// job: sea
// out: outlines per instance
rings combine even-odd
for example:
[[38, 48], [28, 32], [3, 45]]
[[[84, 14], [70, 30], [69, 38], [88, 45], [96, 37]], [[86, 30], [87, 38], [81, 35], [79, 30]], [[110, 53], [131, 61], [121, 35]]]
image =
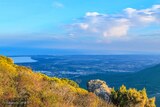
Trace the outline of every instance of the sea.
[[[52, 77], [68, 78], [77, 82], [80, 86], [81, 87], [87, 89], [87, 83], [89, 80], [96, 79], [100, 79], [105, 81], [109, 87], [114, 87], [115, 89], [119, 88], [123, 84], [127, 86], [127, 88], [136, 88], [139, 90], [146, 88], [148, 96], [151, 97], [156, 97], [156, 101], [157, 107], [160, 107], [160, 79], [158, 79], [157, 84], [155, 84], [151, 82], [146, 82], [148, 81], [144, 79], [146, 78], [141, 79], [137, 79], [141, 77], [141, 76], [140, 72], [144, 70], [155, 66], [159, 64], [160, 64], [160, 56], [158, 55], [63, 55], [35, 55], [31, 56], [27, 55], [29, 56], [9, 56], [14, 59], [14, 63], [19, 65], [26, 66], [33, 69], [35, 73], [36, 72], [40, 72], [49, 76]], [[154, 77], [150, 77], [150, 75], [146, 74], [145, 77], [151, 78], [155, 78]], [[154, 71], [151, 72], [154, 73]]]

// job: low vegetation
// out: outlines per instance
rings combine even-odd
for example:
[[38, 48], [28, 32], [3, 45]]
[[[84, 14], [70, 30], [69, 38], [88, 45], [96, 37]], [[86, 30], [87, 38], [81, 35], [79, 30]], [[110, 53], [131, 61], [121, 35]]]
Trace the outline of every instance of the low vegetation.
[[15, 65], [12, 60], [12, 59], [2, 56], [0, 56], [0, 107], [4, 106], [6, 101], [10, 99], [28, 97], [28, 102], [29, 102], [27, 107], [108, 107], [114, 107], [110, 104], [107, 104], [107, 103], [100, 99], [94, 94], [87, 91], [81, 88], [79, 88], [78, 84], [73, 81], [66, 79], [62, 79], [54, 77], [49, 77], [43, 74], [39, 73], [34, 73], [31, 69], [21, 66]]
[[127, 90], [125, 86], [123, 84], [118, 90], [114, 90], [113, 88], [112, 92], [111, 97], [113, 103], [119, 107], [156, 107], [155, 102], [155, 98], [150, 98], [150, 99], [148, 98], [146, 93], [146, 89], [141, 90], [139, 91], [133, 88], [131, 88]]
[[66, 79], [62, 79], [54, 77], [49, 77], [43, 74], [34, 72], [30, 69], [25, 67], [16, 65], [14, 64], [12, 59], [2, 56], [0, 56], [0, 107], [3, 107], [5, 104], [9, 99], [20, 98], [28, 97], [28, 102], [29, 102], [27, 107], [117, 107], [115, 106], [122, 107], [155, 107], [155, 99], [148, 99], [147, 95], [145, 90], [139, 91], [135, 89], [131, 89], [127, 90], [125, 86], [122, 86], [120, 89], [116, 90], [112, 90], [111, 98], [114, 105], [108, 103], [99, 98], [94, 94], [87, 91], [79, 87], [78, 84], [73, 81]]

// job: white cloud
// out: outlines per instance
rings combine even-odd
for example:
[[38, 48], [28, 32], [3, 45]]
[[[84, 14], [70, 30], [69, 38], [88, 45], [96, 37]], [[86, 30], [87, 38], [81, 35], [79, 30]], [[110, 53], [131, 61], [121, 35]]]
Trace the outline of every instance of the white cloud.
[[132, 8], [128, 8], [124, 9], [124, 11], [128, 16], [130, 20], [131, 20], [133, 24], [137, 24], [137, 23], [141, 25], [144, 24], [156, 23], [157, 22], [160, 20], [159, 18], [160, 14], [160, 5], [154, 5], [150, 8], [138, 10]]
[[91, 16], [92, 17], [100, 15], [98, 12], [87, 12], [86, 15], [86, 17], [90, 17]]
[[151, 23], [156, 21], [156, 17], [152, 16], [139, 16], [139, 20], [144, 23]]
[[79, 24], [81, 29], [87, 30], [89, 27], [89, 25], [85, 23], [81, 23]]
[[136, 29], [140, 27], [150, 26], [151, 25], [158, 24], [160, 21], [160, 5], [154, 5], [150, 8], [144, 9], [140, 9], [140, 10], [132, 8], [128, 8], [124, 9], [122, 13], [116, 14], [103, 14], [96, 12], [86, 12], [85, 16], [76, 22], [72, 24], [71, 25], [72, 30], [69, 31], [72, 32], [73, 32], [77, 34], [78, 35], [91, 35], [99, 37], [104, 39], [107, 38], [111, 38], [109, 39], [116, 38], [122, 38], [128, 36], [130, 32], [130, 30]]
[[120, 26], [114, 26], [109, 29], [105, 32], [104, 31], [103, 36], [108, 37], [118, 37], [125, 36], [126, 35], [129, 28], [127, 25], [124, 25]]
[[109, 26], [106, 30], [105, 32], [104, 30], [103, 36], [108, 37], [121, 37], [127, 35], [128, 29], [129, 31], [130, 25], [128, 19], [124, 19], [123, 18], [115, 20], [114, 19], [114, 24]]
[[137, 12], [137, 10], [132, 8], [125, 8], [127, 9], [123, 9], [125, 10], [123, 11], [127, 13], [129, 17], [132, 17], [133, 14]]

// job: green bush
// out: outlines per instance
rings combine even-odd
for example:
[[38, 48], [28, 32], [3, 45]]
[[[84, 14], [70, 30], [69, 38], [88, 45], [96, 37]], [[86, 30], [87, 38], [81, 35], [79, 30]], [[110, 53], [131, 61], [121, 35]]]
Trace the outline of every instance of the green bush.
[[139, 91], [133, 88], [131, 88], [127, 90], [125, 86], [123, 85], [117, 90], [112, 89], [112, 92], [111, 96], [112, 102], [116, 105], [120, 107], [131, 107], [135, 106], [142, 107], [156, 107], [155, 104], [155, 98], [150, 98], [150, 99], [148, 98], [146, 93], [146, 89], [144, 89]]

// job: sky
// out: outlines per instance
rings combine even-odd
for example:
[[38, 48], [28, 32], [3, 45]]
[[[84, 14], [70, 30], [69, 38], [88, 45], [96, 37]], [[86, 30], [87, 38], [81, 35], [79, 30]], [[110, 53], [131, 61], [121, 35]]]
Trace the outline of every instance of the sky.
[[160, 0], [0, 0], [0, 54], [11, 55], [24, 55], [28, 54], [32, 55], [47, 54], [93, 54], [95, 55], [100, 54], [160, 54]]

